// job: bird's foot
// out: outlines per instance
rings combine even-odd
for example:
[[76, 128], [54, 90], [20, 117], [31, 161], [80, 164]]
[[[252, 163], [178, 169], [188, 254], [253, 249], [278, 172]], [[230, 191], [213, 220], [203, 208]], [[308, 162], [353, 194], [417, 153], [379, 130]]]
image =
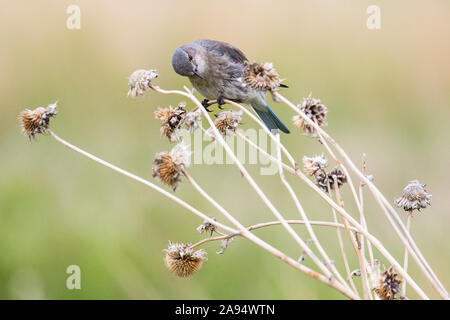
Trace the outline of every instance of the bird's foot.
[[206, 99], [204, 99], [201, 104], [202, 104], [202, 105], [205, 109], [207, 112], [211, 112], [213, 111], [208, 109], [208, 108], [210, 105], [210, 100]]

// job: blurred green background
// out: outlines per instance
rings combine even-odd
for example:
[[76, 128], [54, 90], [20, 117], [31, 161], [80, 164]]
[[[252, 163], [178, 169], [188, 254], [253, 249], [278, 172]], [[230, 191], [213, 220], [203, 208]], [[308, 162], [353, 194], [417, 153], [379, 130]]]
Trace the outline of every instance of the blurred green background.
[[[250, 60], [273, 63], [290, 88], [281, 92], [297, 104], [311, 92], [329, 108], [327, 131], [347, 150], [355, 162], [360, 163], [362, 153], [367, 153], [369, 173], [374, 174], [377, 184], [389, 200], [394, 200], [409, 180], [417, 179], [426, 184], [433, 195], [432, 207], [413, 217], [412, 232], [424, 254], [445, 285], [450, 288], [449, 199], [450, 117], [450, 3], [446, 1], [181, 1], [17, 1], [1, 1], [0, 8], [0, 169], [0, 298], [13, 299], [253, 299], [342, 299], [340, 294], [296, 271], [248, 241], [237, 238], [224, 255], [216, 255], [219, 243], [205, 244], [210, 259], [199, 272], [189, 279], [180, 279], [168, 272], [163, 263], [163, 251], [168, 241], [197, 242], [201, 237], [195, 229], [202, 221], [157, 193], [65, 148], [49, 137], [41, 136], [31, 142], [21, 135], [17, 115], [22, 109], [44, 106], [59, 99], [59, 115], [50, 124], [57, 134], [88, 151], [152, 181], [151, 166], [155, 153], [172, 147], [159, 133], [159, 122], [152, 117], [156, 107], [176, 104], [181, 98], [149, 93], [145, 99], [132, 100], [126, 97], [128, 75], [138, 68], [156, 68], [160, 76], [156, 82], [164, 88], [181, 88], [189, 82], [173, 72], [170, 61], [173, 50], [179, 45], [202, 37], [230, 42], [243, 50]], [[191, 166], [189, 171], [211, 194], [246, 225], [274, 219], [234, 166]], [[403, 248], [370, 195], [366, 194], [366, 208], [370, 230], [381, 239], [399, 262], [403, 259]], [[252, 164], [249, 169], [287, 218], [299, 218], [294, 205], [276, 176], [258, 176], [258, 167]], [[289, 177], [311, 219], [332, 220], [330, 209], [301, 182]], [[293, 130], [293, 134], [282, 137], [296, 159], [324, 151], [317, 141]], [[294, 257], [301, 255], [293, 242], [279, 226], [255, 233]], [[223, 222], [223, 218], [184, 181], [175, 194]], [[334, 230], [317, 228], [318, 235], [338, 267], [343, 270]], [[73, 264], [80, 265], [82, 274], [81, 290], [66, 290], [66, 267]], [[81, 30], [66, 29], [66, 9], [71, 3], [81, 7]], [[381, 7], [381, 30], [368, 30], [366, 9], [371, 3]], [[438, 297], [413, 263], [409, 263], [411, 273], [433, 299]], [[285, 105], [271, 103], [276, 112], [291, 128], [292, 113]], [[356, 216], [349, 188], [342, 189], [349, 208]], [[301, 236], [309, 238], [304, 228], [295, 226]], [[244, 129], [252, 126], [251, 120], [245, 119]], [[357, 261], [351, 260], [352, 268], [357, 269]]]

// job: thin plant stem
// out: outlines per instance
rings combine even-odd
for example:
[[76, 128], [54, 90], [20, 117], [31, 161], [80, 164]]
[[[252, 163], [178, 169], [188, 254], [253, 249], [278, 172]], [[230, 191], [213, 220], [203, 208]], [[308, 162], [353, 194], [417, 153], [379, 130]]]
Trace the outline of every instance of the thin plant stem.
[[[200, 246], [205, 243], [215, 241], [221, 240], [238, 236], [241, 236], [241, 232], [235, 232], [237, 233], [223, 234], [219, 235], [221, 236], [209, 237], [201, 240], [196, 243], [191, 245], [191, 248], [194, 248]], [[347, 228], [343, 224], [325, 221], [319, 221], [309, 220], [309, 223], [316, 226], [338, 228], [343, 229]], [[249, 231], [251, 231], [267, 227], [279, 225], [282, 224], [278, 221], [269, 221], [271, 222], [259, 223], [245, 228]], [[302, 220], [286, 220], [287, 223], [291, 224], [295, 224], [304, 225], [306, 221]], [[356, 228], [349, 226], [351, 231], [357, 232]]]
[[[337, 228], [336, 230], [340, 249], [343, 260], [344, 265], [347, 275], [347, 279], [355, 292], [357, 292], [357, 289], [354, 283], [349, 264], [343, 241], [342, 236], [341, 230]], [[331, 188], [329, 180], [327, 176], [327, 174], [322, 168], [323, 174], [326, 174], [325, 175], [327, 183], [327, 189], [330, 194], [331, 192]], [[333, 219], [336, 224], [338, 223], [338, 217], [337, 217], [335, 208], [332, 207]], [[348, 226], [344, 224], [345, 228]], [[343, 208], [342, 206], [339, 207]]]
[[[361, 223], [366, 230], [368, 231], [367, 222], [365, 217], [364, 208], [364, 191], [363, 193], [364, 182], [360, 180], [359, 189], [359, 197], [361, 205], [361, 210], [362, 208], [360, 219], [361, 219]], [[365, 242], [367, 242], [367, 246], [369, 254], [370, 263], [373, 264], [374, 262], [374, 258], [372, 246], [370, 242], [369, 241], [363, 241], [366, 239], [362, 236], [363, 237], [362, 241], [364, 247], [364, 243]], [[366, 170], [367, 163], [365, 154], [363, 154], [362, 159], [362, 173], [366, 176], [367, 173]]]
[[55, 134], [52, 130], [48, 129], [47, 131], [55, 140], [69, 148], [97, 162], [102, 165], [111, 169], [125, 176], [141, 183], [153, 189], [179, 204], [193, 213], [202, 219], [207, 221], [212, 224], [225, 230], [232, 233], [238, 231], [217, 221], [206, 215], [171, 193], [148, 181], [138, 176], [116, 166], [89, 153], [83, 150], [61, 138]]
[[[326, 141], [319, 132], [318, 134], [319, 139], [336, 162], [338, 166], [342, 169], [347, 179], [347, 182], [349, 185], [354, 199], [360, 215], [360, 219], [364, 215], [360, 201], [358, 197], [350, 175], [348, 171], [344, 165], [338, 160], [334, 153], [328, 145]], [[351, 234], [347, 229], [347, 233], [352, 244], [358, 257], [358, 261], [360, 266], [360, 270], [363, 284], [364, 298], [368, 299], [370, 294], [368, 288], [367, 277], [366, 258], [363, 256], [361, 256], [361, 252], [355, 244]], [[335, 188], [337, 195], [337, 200], [341, 207], [343, 207], [342, 202], [339, 198], [339, 190]], [[344, 224], [348, 226], [348, 221], [344, 218]], [[335, 178], [334, 180], [335, 184], [337, 181]], [[316, 125], [318, 123], [315, 121]]]
[[[310, 224], [306, 214], [299, 200], [291, 186], [287, 181], [284, 175], [282, 163], [281, 147], [280, 138], [280, 133], [276, 134], [277, 142], [277, 146], [278, 166], [280, 178], [283, 184], [284, 184], [292, 198], [296, 206], [298, 211], [305, 222], [305, 225], [310, 236], [313, 242], [320, 253], [325, 260], [326, 264], [342, 284], [347, 285], [347, 284], [337, 269], [331, 261], [327, 254], [323, 248], [320, 244], [318, 239], [313, 229]], [[357, 290], [355, 293], [357, 294]]]
[[[407, 217], [406, 228], [409, 233], [410, 231], [412, 215], [412, 211], [411, 209], [408, 213]], [[404, 268], [406, 272], [408, 268], [408, 251], [405, 247], [404, 260]], [[405, 283], [403, 283], [402, 292], [402, 296], [406, 296], [406, 288], [407, 284]]]
[[[364, 299], [369, 299], [369, 293], [368, 280], [366, 270], [365, 256], [364, 258], [361, 253], [361, 248], [357, 244], [355, 237], [357, 237], [357, 234], [353, 235], [349, 227], [348, 220], [344, 219], [345, 230], [346, 230], [348, 237], [357, 256], [360, 267], [364, 297]], [[337, 181], [337, 177], [333, 176], [334, 185], [334, 189], [336, 194], [336, 198], [338, 203], [341, 207], [345, 207], [344, 206]]]

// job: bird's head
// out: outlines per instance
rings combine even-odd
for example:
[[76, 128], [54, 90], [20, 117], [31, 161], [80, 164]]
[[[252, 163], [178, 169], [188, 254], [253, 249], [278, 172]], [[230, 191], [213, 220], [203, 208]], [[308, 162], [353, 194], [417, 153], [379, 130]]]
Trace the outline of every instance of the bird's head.
[[203, 79], [203, 76], [199, 73], [197, 63], [197, 52], [195, 48], [189, 47], [178, 47], [175, 51], [172, 57], [172, 65], [175, 72], [183, 76], [187, 76], [189, 77], [194, 75], [194, 74]]

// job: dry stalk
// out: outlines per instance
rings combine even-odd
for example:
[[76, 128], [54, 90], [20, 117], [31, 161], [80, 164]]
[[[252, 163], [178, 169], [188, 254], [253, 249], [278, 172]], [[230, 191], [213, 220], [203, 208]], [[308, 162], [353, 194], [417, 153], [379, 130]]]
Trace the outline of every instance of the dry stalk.
[[[356, 239], [357, 233], [353, 234], [350, 230], [348, 222], [345, 218], [344, 220], [345, 230], [346, 230], [348, 237], [357, 256], [360, 268], [360, 274], [361, 272], [363, 290], [365, 299], [369, 299], [370, 295], [366, 270], [367, 268], [366, 264], [365, 257], [362, 256], [361, 251], [361, 247], [357, 243]], [[337, 182], [337, 178], [335, 176], [333, 177], [334, 183], [334, 188], [338, 204], [342, 207], [344, 207], [343, 201], [341, 196]]]
[[[410, 232], [412, 215], [412, 211], [411, 209], [409, 213], [408, 211], [407, 217], [406, 228], [408, 232]], [[404, 258], [404, 268], [406, 272], [408, 268], [408, 251], [405, 247]], [[401, 296], [406, 296], [406, 283], [403, 283], [402, 292]]]

